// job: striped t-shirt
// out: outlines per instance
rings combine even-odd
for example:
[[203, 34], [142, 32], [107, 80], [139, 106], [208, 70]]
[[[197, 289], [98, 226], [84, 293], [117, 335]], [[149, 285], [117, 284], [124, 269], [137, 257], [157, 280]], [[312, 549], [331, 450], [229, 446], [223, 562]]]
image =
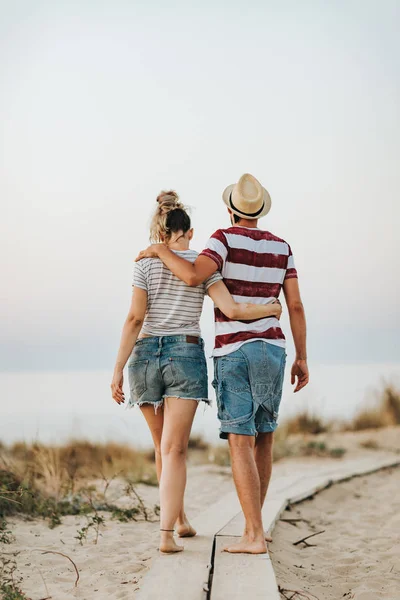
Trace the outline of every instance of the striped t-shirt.
[[[216, 231], [209, 240], [206, 249], [200, 254], [210, 258], [216, 263], [226, 285], [236, 302], [250, 302], [260, 304], [266, 304], [274, 301], [279, 295], [285, 279], [298, 277], [296, 271], [290, 246], [283, 240], [266, 231], [238, 226]], [[258, 340], [285, 347], [285, 337], [276, 316], [249, 321], [237, 321], [229, 319], [219, 309], [215, 307], [215, 341], [214, 356], [221, 356], [234, 352], [245, 343]]]
[[[143, 334], [154, 336], [179, 335], [181, 334], [201, 336], [199, 323], [202, 310], [204, 297], [209, 287], [223, 278], [217, 271], [201, 285], [195, 287], [190, 287], [178, 278], [157, 258], [147, 258], [135, 263], [133, 285], [147, 291], [148, 298], [147, 303], [147, 310], [142, 329]], [[193, 263], [199, 254], [192, 249], [184, 251], [173, 251], [178, 255]]]

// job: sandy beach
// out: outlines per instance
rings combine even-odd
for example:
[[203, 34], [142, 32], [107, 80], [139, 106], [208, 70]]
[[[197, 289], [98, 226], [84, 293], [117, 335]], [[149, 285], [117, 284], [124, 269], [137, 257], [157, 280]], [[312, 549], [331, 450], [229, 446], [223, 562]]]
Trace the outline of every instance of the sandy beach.
[[[271, 555], [278, 583], [284, 590], [300, 590], [309, 594], [303, 598], [317, 598], [321, 600], [397, 600], [400, 596], [400, 544], [399, 540], [400, 520], [400, 468], [390, 469], [335, 485], [319, 493], [312, 499], [293, 506], [283, 514], [274, 531], [273, 542], [270, 546]], [[319, 533], [305, 541], [315, 546], [308, 547], [305, 543], [294, 545], [297, 541], [315, 533]], [[282, 598], [291, 598], [291, 593], [287, 592]]]
[[[398, 533], [400, 525], [400, 468], [357, 478], [335, 485], [286, 511], [274, 530], [270, 550], [279, 585], [284, 589], [307, 591], [309, 599], [328, 600], [399, 600], [395, 582], [400, 578]], [[21, 589], [33, 600], [48, 598], [63, 600], [73, 597], [87, 600], [132, 599], [140, 588], [142, 577], [148, 572], [157, 553], [159, 525], [156, 507], [158, 503], [158, 488], [138, 483], [135, 488], [147, 509], [148, 519], [122, 523], [112, 518], [110, 512], [99, 512], [106, 524], [100, 526], [97, 544], [94, 528], [90, 529], [86, 538], [79, 542], [79, 531], [88, 523], [85, 516], [64, 516], [60, 525], [50, 530], [48, 521], [38, 518], [31, 520], [14, 516], [6, 520], [16, 540], [2, 549], [15, 557], [18, 566], [17, 575], [22, 577]], [[347, 459], [375, 457], [379, 454], [396, 458], [400, 448], [399, 427], [386, 429], [304, 436], [306, 444], [310, 438], [319, 448], [322, 443], [329, 448], [343, 448]], [[194, 518], [234, 489], [230, 467], [191, 464], [188, 470], [186, 508], [189, 518]], [[274, 477], [286, 478], [305, 465], [309, 473], [322, 463], [331, 467], [337, 465], [342, 459], [326, 455], [326, 450], [324, 455], [296, 456], [278, 461], [274, 466]], [[132, 500], [124, 492], [125, 481], [115, 478], [107, 489], [107, 500], [122, 508], [127, 508]], [[68, 558], [55, 554], [42, 554], [46, 551], [62, 552], [75, 563], [79, 572], [79, 586], [74, 587], [76, 572]], [[302, 543], [293, 545], [297, 541], [314, 533], [320, 533], [310, 540], [311, 548]], [[190, 540], [183, 540], [183, 545], [190, 544]], [[291, 598], [290, 592], [281, 598]]]
[[[82, 546], [76, 538], [77, 532], [87, 523], [83, 516], [64, 516], [60, 526], [51, 530], [43, 520], [26, 521], [20, 518], [9, 519], [9, 524], [17, 541], [6, 548], [11, 552], [17, 552], [18, 572], [23, 578], [21, 589], [33, 600], [43, 599], [50, 596], [55, 600], [66, 600], [72, 597], [86, 600], [132, 599], [140, 584], [140, 580], [151, 566], [152, 559], [157, 553], [159, 526], [157, 517], [151, 522], [145, 521], [122, 523], [111, 519], [109, 513], [101, 513], [105, 520], [105, 526], [101, 527], [98, 542], [94, 544], [95, 534], [91, 531]], [[207, 466], [189, 467], [186, 500], [187, 515], [193, 517], [233, 489], [229, 468]], [[139, 484], [136, 488], [149, 510], [158, 503], [158, 488]], [[126, 500], [121, 494], [121, 483], [114, 481], [107, 494], [112, 501], [118, 499], [118, 504], [123, 506]], [[52, 554], [43, 555], [40, 550], [53, 550], [67, 555], [75, 562], [80, 574], [79, 585], [74, 589], [76, 574], [72, 565], [65, 557]]]

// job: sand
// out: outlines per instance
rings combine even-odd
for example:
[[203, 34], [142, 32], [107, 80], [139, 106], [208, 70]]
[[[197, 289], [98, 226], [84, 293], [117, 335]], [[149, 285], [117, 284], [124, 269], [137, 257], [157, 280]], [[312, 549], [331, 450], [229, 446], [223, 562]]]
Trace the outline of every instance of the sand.
[[[284, 589], [308, 591], [308, 597], [323, 600], [400, 600], [400, 467], [337, 484], [319, 493], [312, 499], [296, 505], [282, 515], [282, 519], [305, 519], [293, 524], [280, 520], [274, 531], [274, 540], [270, 547], [273, 564], [279, 585]], [[297, 541], [308, 535], [321, 531], [325, 532], [307, 540], [316, 547], [307, 547], [303, 544], [293, 545]], [[291, 593], [286, 593], [287, 598], [291, 598]]]
[[[100, 529], [101, 534], [95, 546], [93, 531], [82, 546], [75, 537], [78, 531], [86, 522], [85, 518], [70, 516], [64, 517], [61, 525], [51, 530], [43, 520], [25, 521], [19, 518], [8, 521], [17, 541], [6, 548], [10, 552], [20, 552], [17, 557], [18, 573], [24, 578], [20, 588], [33, 600], [40, 600], [50, 596], [55, 600], [64, 600], [75, 598], [87, 600], [126, 599], [132, 600], [143, 576], [151, 566], [152, 559], [156, 556], [159, 531], [159, 522], [139, 522], [121, 523], [110, 519], [109, 513], [100, 513], [106, 518], [106, 526]], [[186, 500], [187, 514], [193, 517], [233, 489], [233, 485], [229, 469], [211, 466], [189, 467]], [[140, 485], [136, 488], [149, 508], [158, 502], [158, 488]], [[66, 558], [53, 554], [43, 555], [40, 549], [61, 552], [69, 556], [77, 565], [80, 576], [78, 587], [74, 588], [76, 576], [73, 566]], [[107, 494], [112, 499], [120, 494], [115, 485]]]
[[[270, 549], [279, 584], [286, 589], [307, 590], [320, 600], [400, 600], [400, 549], [398, 540], [400, 528], [400, 469], [393, 469], [333, 486], [317, 495], [313, 500], [304, 502], [285, 512], [283, 518], [304, 518], [310, 523], [298, 522], [296, 526], [280, 521], [273, 533], [274, 541]], [[98, 543], [94, 544], [93, 531], [81, 546], [75, 537], [86, 521], [83, 517], [65, 516], [61, 525], [51, 530], [43, 520], [26, 521], [20, 518], [8, 520], [17, 541], [3, 549], [11, 553], [17, 553], [18, 574], [24, 578], [20, 588], [33, 600], [41, 600], [50, 596], [55, 600], [79, 599], [92, 600], [134, 599], [144, 574], [148, 571], [157, 552], [159, 521], [121, 523], [111, 519], [109, 513], [102, 513], [107, 525], [101, 528]], [[229, 468], [205, 465], [189, 467], [186, 506], [189, 517], [195, 517], [234, 488]], [[346, 458], [375, 456], [384, 449], [395, 457], [400, 449], [399, 427], [385, 430], [317, 436], [331, 447], [347, 448]], [[296, 471], [298, 465], [312, 467], [322, 462], [331, 466], [338, 461], [332, 458], [298, 457], [282, 460], [274, 465], [275, 477], [286, 477]], [[137, 489], [149, 509], [158, 503], [158, 488], [141, 485]], [[124, 506], [129, 499], [121, 497], [122, 483], [114, 480], [107, 493], [108, 500]], [[51, 554], [43, 555], [40, 550], [52, 550], [66, 554], [77, 564], [80, 576], [78, 588], [74, 588], [75, 574], [73, 566], [66, 558]], [[292, 546], [294, 542], [307, 535], [322, 530], [326, 532], [309, 540], [317, 547]]]

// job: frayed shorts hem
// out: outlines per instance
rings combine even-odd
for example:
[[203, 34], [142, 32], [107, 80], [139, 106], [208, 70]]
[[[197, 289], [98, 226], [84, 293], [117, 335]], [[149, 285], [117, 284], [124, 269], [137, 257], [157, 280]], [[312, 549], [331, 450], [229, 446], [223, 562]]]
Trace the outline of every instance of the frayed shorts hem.
[[269, 422], [261, 424], [258, 428], [250, 427], [246, 422], [242, 425], [232, 426], [225, 426], [221, 425], [220, 431], [219, 435], [220, 439], [227, 439], [230, 433], [239, 435], [243, 435], [255, 437], [259, 433], [271, 433], [276, 430], [278, 425], [277, 422]]
[[276, 422], [267, 422], [269, 423], [264, 423], [257, 428], [257, 433], [270, 433], [274, 432], [277, 428], [278, 427], [278, 423]]
[[146, 405], [153, 405], [154, 407], [155, 413], [157, 413], [157, 410], [164, 405], [165, 398], [172, 397], [180, 399], [189, 400], [195, 400], [198, 404], [203, 401], [209, 407], [212, 403], [211, 399], [205, 398], [195, 398], [191, 397], [175, 396], [163, 395], [162, 399], [158, 401], [152, 401], [148, 400], [142, 401], [130, 401], [127, 406], [128, 409], [132, 409], [136, 406], [140, 407]]

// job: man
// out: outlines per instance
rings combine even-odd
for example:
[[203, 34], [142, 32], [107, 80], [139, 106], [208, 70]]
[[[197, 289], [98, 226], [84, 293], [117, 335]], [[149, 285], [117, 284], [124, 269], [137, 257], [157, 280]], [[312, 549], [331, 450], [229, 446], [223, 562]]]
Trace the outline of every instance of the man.
[[[234, 553], [263, 553], [267, 551], [261, 511], [266, 496], [272, 468], [272, 446], [281, 397], [286, 356], [285, 339], [278, 320], [274, 317], [252, 321], [234, 321], [215, 308], [215, 343], [214, 356], [215, 378], [213, 384], [216, 390], [221, 437], [229, 440], [233, 476], [246, 523], [242, 539], [224, 550]], [[291, 372], [291, 381], [297, 392], [307, 384], [309, 379], [306, 351], [306, 323], [291, 248], [285, 241], [258, 227], [258, 219], [270, 212], [271, 200], [267, 191], [251, 174], [244, 174], [237, 183], [229, 186], [223, 193], [223, 200], [228, 208], [232, 227], [218, 230], [212, 235], [206, 247], [193, 264], [179, 257], [162, 244], [151, 246], [137, 258], [158, 256], [175, 275], [191, 286], [197, 286], [219, 269], [226, 285], [237, 302], [269, 303], [277, 299], [283, 287], [296, 351], [296, 356]]]

